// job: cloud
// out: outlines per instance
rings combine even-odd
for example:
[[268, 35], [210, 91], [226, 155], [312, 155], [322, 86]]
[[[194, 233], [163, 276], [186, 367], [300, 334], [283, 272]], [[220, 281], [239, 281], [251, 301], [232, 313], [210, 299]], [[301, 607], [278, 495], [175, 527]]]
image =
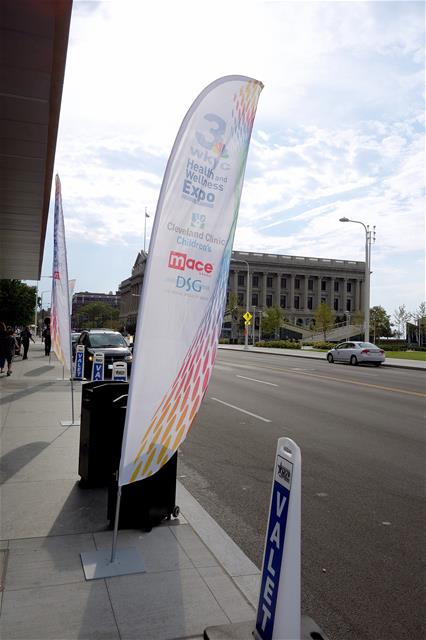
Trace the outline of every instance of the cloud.
[[381, 274], [375, 273], [376, 294], [390, 300], [386, 274], [394, 275], [394, 258], [398, 251], [398, 283], [404, 296], [414, 278], [420, 291], [423, 275], [414, 275], [410, 254], [424, 250], [424, 5], [419, 2], [215, 2], [213, 6], [188, 1], [145, 3], [124, 0], [120, 2], [74, 3], [56, 159], [62, 182], [67, 231], [71, 238], [89, 246], [134, 246], [137, 237], [143, 246], [144, 208], [154, 213], [168, 156], [183, 117], [198, 93], [213, 79], [231, 73], [242, 73], [262, 80], [266, 86], [261, 95], [249, 155], [234, 246], [242, 250], [364, 260], [362, 227], [337, 222], [343, 215], [377, 227], [374, 261]]

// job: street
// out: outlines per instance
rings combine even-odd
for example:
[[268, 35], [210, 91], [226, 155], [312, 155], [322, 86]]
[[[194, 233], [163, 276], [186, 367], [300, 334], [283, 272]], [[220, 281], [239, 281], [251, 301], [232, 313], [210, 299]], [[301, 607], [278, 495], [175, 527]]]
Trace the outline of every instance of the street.
[[254, 562], [261, 567], [277, 438], [289, 436], [300, 446], [302, 455], [302, 612], [314, 618], [331, 640], [413, 640], [424, 636], [424, 585], [422, 563], [425, 527], [424, 476], [425, 451], [424, 446], [425, 373], [395, 368], [356, 367], [329, 364], [325, 361], [251, 353], [219, 350], [213, 375], [194, 427], [180, 450], [178, 477], [183, 484]]

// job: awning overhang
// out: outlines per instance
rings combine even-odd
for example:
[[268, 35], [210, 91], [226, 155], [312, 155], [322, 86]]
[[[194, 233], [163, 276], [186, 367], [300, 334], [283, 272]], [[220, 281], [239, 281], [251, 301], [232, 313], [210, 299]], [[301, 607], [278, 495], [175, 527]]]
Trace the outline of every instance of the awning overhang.
[[72, 7], [72, 0], [2, 0], [0, 4], [0, 47], [1, 51], [0, 68], [0, 279], [39, 280], [41, 273], [54, 163]]

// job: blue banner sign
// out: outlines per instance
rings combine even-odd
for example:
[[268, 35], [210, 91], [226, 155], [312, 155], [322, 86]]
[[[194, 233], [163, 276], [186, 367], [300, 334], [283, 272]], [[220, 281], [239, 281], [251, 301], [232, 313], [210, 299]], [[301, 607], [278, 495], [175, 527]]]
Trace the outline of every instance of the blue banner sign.
[[84, 353], [85, 349], [84, 345], [77, 345], [76, 350], [74, 370], [74, 378], [81, 380], [84, 378]]
[[92, 369], [92, 378], [91, 376], [92, 381], [104, 381], [104, 357], [105, 359], [104, 353], [95, 353], [94, 358]]
[[256, 637], [260, 640], [273, 640], [273, 636], [277, 598], [280, 581], [286, 538], [287, 518], [288, 514], [293, 466], [290, 461], [277, 454], [269, 518], [265, 548], [262, 576], [256, 624]]

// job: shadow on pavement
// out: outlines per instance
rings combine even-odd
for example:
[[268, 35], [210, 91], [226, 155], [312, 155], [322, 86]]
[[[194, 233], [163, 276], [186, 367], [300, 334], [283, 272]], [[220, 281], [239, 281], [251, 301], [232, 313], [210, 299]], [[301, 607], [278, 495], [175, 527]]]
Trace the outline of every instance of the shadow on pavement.
[[5, 483], [19, 471], [36, 457], [50, 445], [50, 442], [37, 441], [29, 444], [23, 445], [14, 449], [0, 457], [0, 483]]
[[[38, 386], [28, 388], [18, 391], [15, 393], [7, 394], [0, 398], [0, 405], [9, 404], [32, 394], [37, 393], [42, 390], [50, 387], [56, 384], [53, 381], [52, 382], [48, 382], [41, 384], [36, 385]], [[17, 381], [18, 384], [21, 381]], [[6, 390], [6, 387], [2, 388]]]
[[55, 369], [56, 368], [52, 365], [46, 365], [48, 366], [43, 366], [36, 369], [33, 369], [23, 374], [24, 377], [36, 377], [42, 375], [51, 371]]

